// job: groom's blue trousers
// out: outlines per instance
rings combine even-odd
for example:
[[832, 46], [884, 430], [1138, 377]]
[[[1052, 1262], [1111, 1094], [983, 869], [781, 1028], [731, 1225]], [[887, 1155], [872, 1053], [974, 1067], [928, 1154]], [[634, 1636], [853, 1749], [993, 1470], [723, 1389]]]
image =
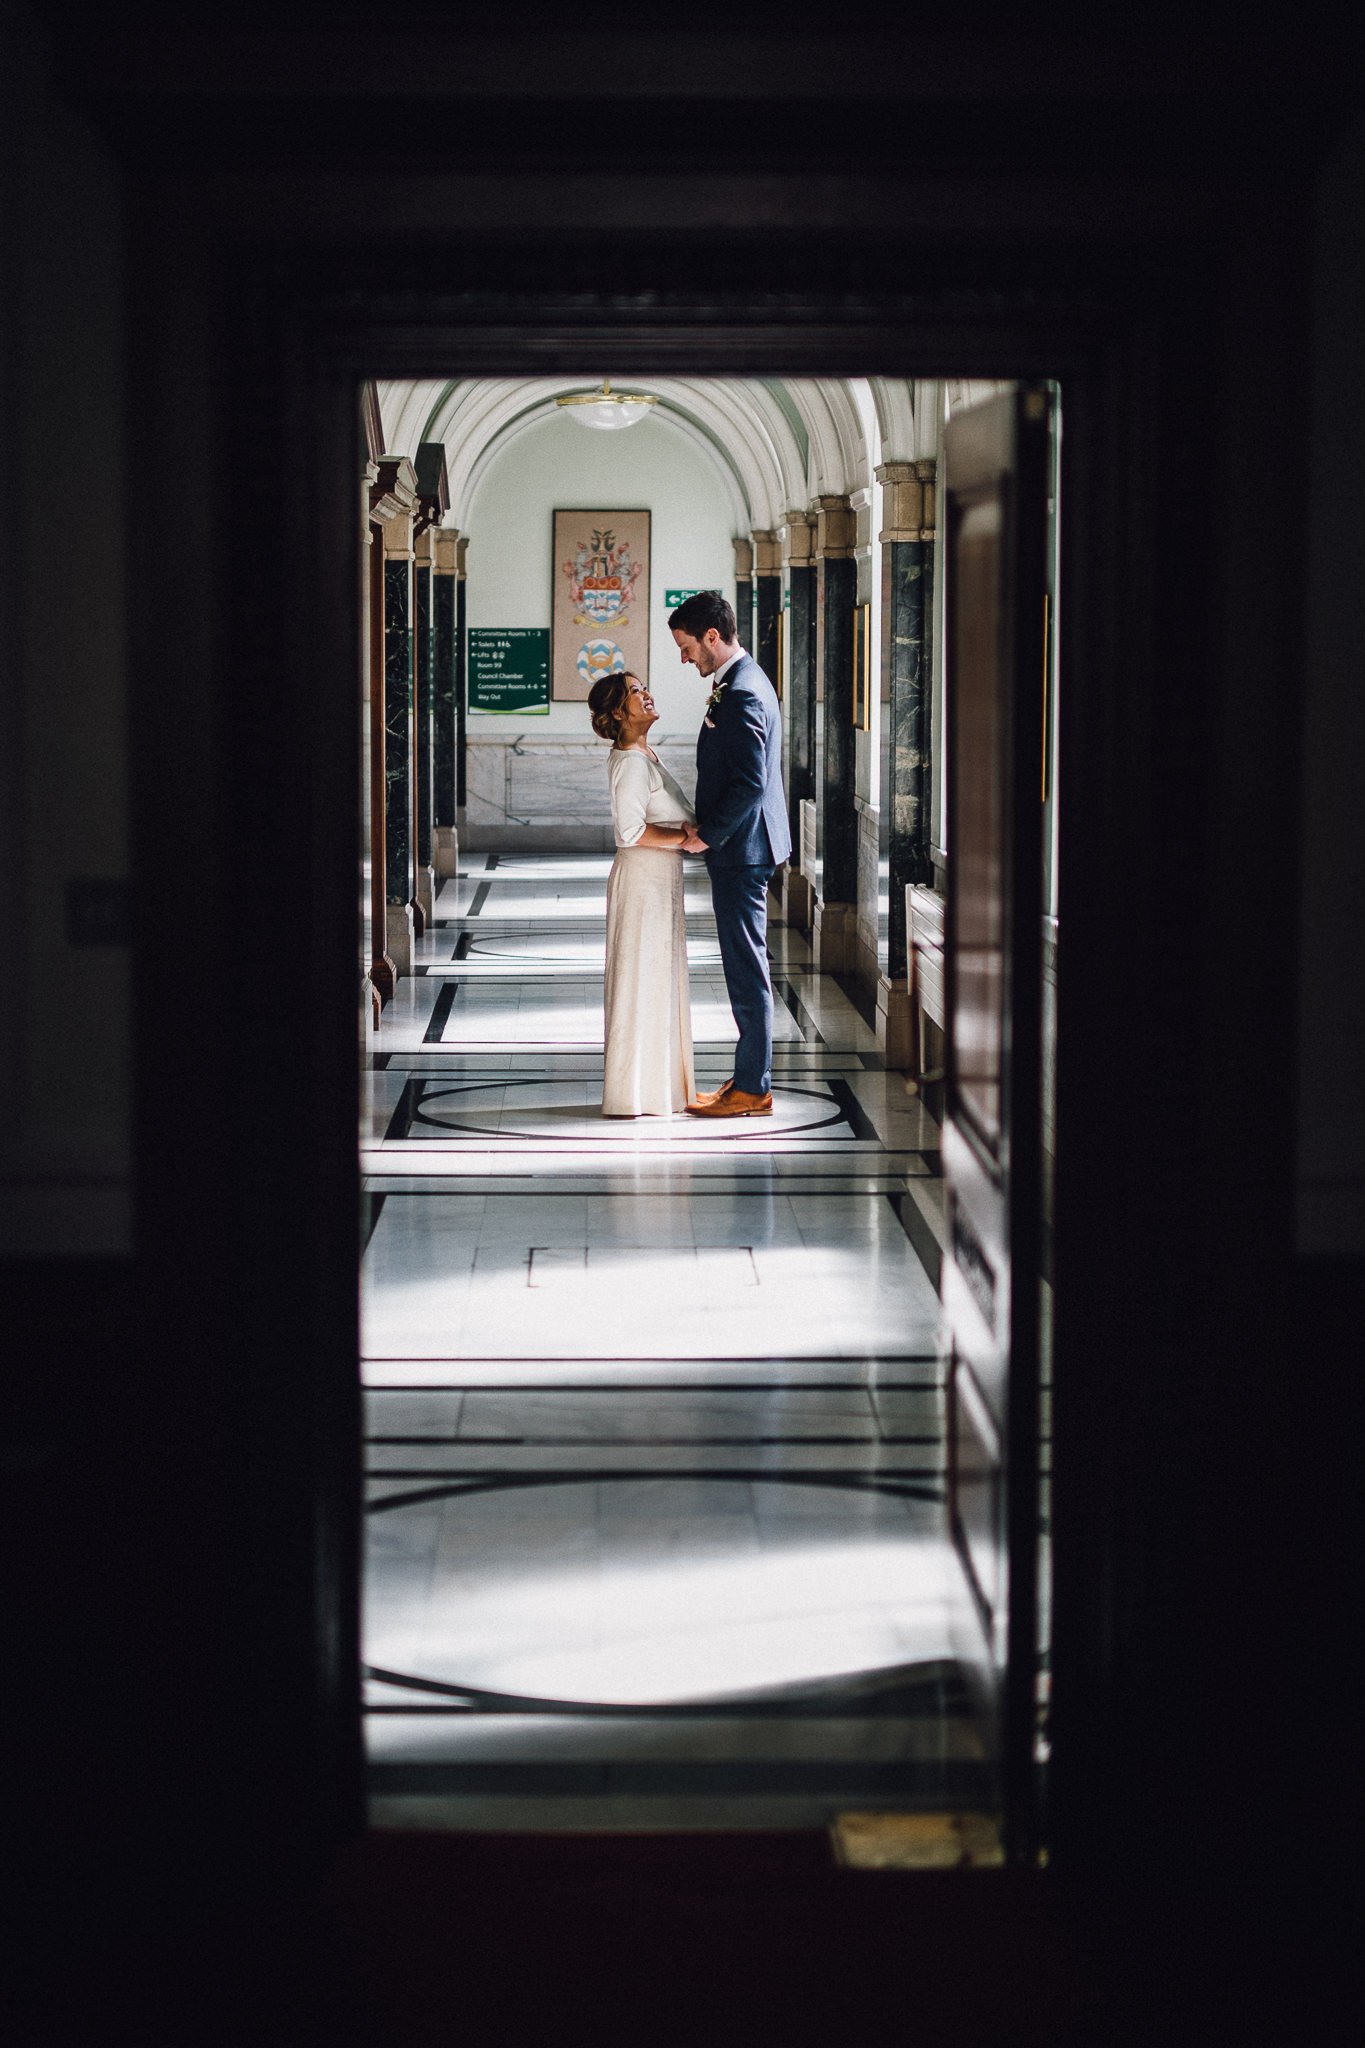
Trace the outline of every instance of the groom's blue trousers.
[[767, 891], [775, 869], [772, 864], [709, 869], [717, 931], [728, 995], [739, 1034], [733, 1078], [737, 1090], [760, 1095], [770, 1090], [773, 1004], [766, 949]]

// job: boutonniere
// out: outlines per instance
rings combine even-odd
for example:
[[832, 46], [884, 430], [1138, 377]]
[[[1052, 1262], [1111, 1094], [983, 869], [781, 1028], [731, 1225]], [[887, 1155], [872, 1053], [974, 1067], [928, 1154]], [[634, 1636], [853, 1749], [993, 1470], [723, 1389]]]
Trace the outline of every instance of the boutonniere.
[[704, 721], [706, 727], [714, 729], [714, 722], [710, 714], [719, 702], [720, 698], [728, 684], [728, 676], [712, 690], [707, 700]]

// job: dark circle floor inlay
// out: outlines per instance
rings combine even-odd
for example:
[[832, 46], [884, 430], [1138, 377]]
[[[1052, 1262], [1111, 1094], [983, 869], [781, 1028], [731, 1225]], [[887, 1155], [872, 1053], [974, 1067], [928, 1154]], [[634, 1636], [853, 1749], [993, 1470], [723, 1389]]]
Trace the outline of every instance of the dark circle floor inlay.
[[913, 1668], [949, 1659], [950, 1580], [938, 1506], [884, 1492], [769, 1477], [650, 1477], [597, 1478], [430, 1497], [370, 1518], [371, 1569], [389, 1588], [366, 1631], [366, 1663], [437, 1686], [527, 1698], [643, 1707], [876, 1687]]

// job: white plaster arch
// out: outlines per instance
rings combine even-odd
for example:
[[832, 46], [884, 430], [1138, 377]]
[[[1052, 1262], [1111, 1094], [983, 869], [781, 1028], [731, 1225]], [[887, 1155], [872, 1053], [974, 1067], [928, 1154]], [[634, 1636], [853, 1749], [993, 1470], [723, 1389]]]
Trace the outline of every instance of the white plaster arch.
[[[778, 524], [789, 504], [804, 502], [804, 464], [799, 444], [780, 405], [758, 381], [651, 377], [641, 383], [659, 399], [660, 407], [724, 475], [738, 534]], [[420, 440], [440, 439], [446, 447], [453, 524], [462, 523], [475, 477], [507, 433], [551, 408], [555, 399], [579, 379], [471, 379], [443, 384], [431, 379], [398, 381], [381, 385], [380, 398], [388, 452], [414, 456]]]
[[713, 392], [738, 409], [736, 416], [761, 438], [774, 474], [774, 494], [767, 518], [753, 522], [758, 529], [780, 523], [789, 507], [804, 503], [807, 459], [782, 404], [764, 382], [754, 379], [689, 381], [694, 389], [704, 393]]
[[770, 529], [780, 522], [789, 501], [789, 490], [801, 474], [803, 466], [799, 446], [790, 425], [774, 398], [760, 385], [750, 380], [655, 378], [646, 387], [657, 391], [662, 401], [693, 416], [719, 440], [744, 477], [751, 517], [744, 531]]
[[[567, 379], [518, 380], [494, 392], [484, 387], [453, 411], [443, 404], [432, 420], [430, 432], [446, 443], [453, 522], [462, 524], [476, 481], [510, 433], [553, 411]], [[650, 379], [640, 385], [659, 399], [656, 415], [669, 414], [675, 427], [703, 452], [724, 480], [737, 533], [747, 533], [755, 520], [754, 505], [763, 506], [769, 495], [764, 448], [741, 418], [719, 406], [713, 393], [699, 406], [693, 386], [668, 379]]]
[[[480, 446], [460, 473], [460, 495], [457, 501], [452, 484], [451, 524], [465, 528], [470, 508], [486, 472], [518, 437], [555, 414], [554, 395], [540, 400], [520, 411]], [[725, 460], [712, 441], [687, 418], [661, 405], [650, 415], [650, 420], [626, 431], [637, 432], [647, 427], [678, 436], [701, 454], [713, 470], [725, 491], [733, 534], [747, 533], [751, 523], [750, 506], [733, 465]]]
[[848, 380], [844, 385], [858, 418], [861, 446], [861, 474], [858, 488], [874, 489], [876, 469], [885, 458], [881, 424], [874, 395], [869, 380], [862, 378]]
[[870, 477], [861, 421], [845, 379], [785, 379], [785, 386], [799, 410], [809, 436], [809, 454], [804, 498], [810, 499], [823, 495], [840, 495], [859, 489]]
[[[906, 379], [873, 378], [868, 380], [876, 410], [881, 442], [881, 462], [914, 461], [922, 452], [917, 443], [915, 392]], [[937, 422], [931, 421], [935, 431]]]
[[423, 438], [423, 428], [432, 406], [447, 386], [444, 380], [421, 379], [417, 380], [380, 380], [377, 386], [385, 452], [414, 459], [417, 446]]

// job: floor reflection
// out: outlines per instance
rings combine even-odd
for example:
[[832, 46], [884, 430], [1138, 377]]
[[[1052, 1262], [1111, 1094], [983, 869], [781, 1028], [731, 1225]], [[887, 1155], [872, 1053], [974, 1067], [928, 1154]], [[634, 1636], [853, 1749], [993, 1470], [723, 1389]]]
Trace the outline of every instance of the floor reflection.
[[[952, 1653], [965, 1593], [944, 1528], [943, 1378], [933, 1253], [943, 1234], [937, 1127], [877, 1057], [874, 1035], [793, 933], [771, 934], [779, 1012], [771, 1125], [600, 1120], [601, 936], [607, 860], [534, 858], [478, 864], [444, 890], [415, 975], [402, 984], [373, 1051], [363, 1138], [370, 1232], [363, 1273], [369, 1551], [364, 1592], [367, 1724], [375, 1818], [445, 1827], [811, 1826], [847, 1809], [990, 1804], [991, 1770]], [[700, 1086], [726, 1075], [734, 1030], [711, 964], [715, 936], [702, 884], [687, 903]]]

